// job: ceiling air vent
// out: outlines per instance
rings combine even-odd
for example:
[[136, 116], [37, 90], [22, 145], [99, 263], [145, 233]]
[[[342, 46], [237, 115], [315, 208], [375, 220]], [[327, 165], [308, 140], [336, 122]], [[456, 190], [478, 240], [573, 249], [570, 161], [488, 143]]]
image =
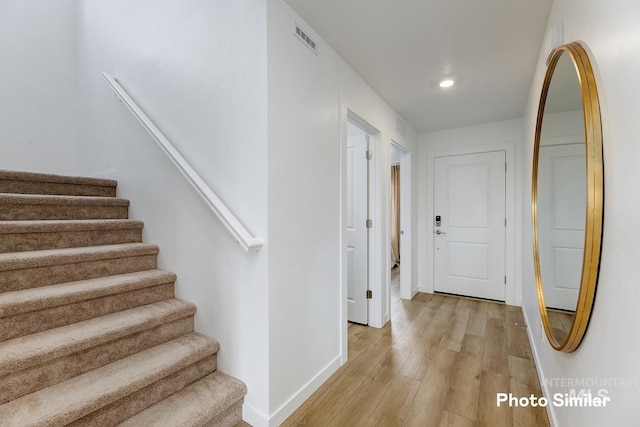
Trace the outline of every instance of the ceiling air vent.
[[406, 132], [406, 124], [402, 118], [397, 114], [395, 115], [396, 123], [396, 131], [402, 135], [404, 136]]
[[317, 47], [317, 43], [312, 38], [308, 36], [307, 32], [301, 28], [301, 26], [294, 22], [294, 35], [306, 46], [315, 54], [318, 55]]

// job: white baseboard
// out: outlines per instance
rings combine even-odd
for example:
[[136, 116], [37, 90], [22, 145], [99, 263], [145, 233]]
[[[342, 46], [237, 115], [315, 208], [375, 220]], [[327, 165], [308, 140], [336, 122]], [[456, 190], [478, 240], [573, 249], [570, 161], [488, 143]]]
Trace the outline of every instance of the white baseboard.
[[245, 403], [243, 406], [243, 420], [245, 421], [253, 427], [269, 427], [269, 417], [265, 414], [249, 405]]
[[[528, 315], [524, 305], [521, 306], [521, 307], [525, 323], [527, 325], [526, 329], [536, 368], [537, 373], [543, 396], [551, 401], [551, 394], [547, 386], [544, 373], [541, 365], [537, 346], [538, 344], [532, 334], [532, 330], [530, 326], [532, 323], [530, 318]], [[546, 408], [549, 421], [551, 427], [556, 427], [558, 424], [555, 412], [555, 407], [552, 405], [547, 405]]]
[[279, 426], [319, 388], [332, 374], [336, 372], [341, 365], [341, 355], [339, 355], [317, 374], [299, 390], [292, 397], [269, 416], [246, 404], [243, 405], [243, 419], [254, 427], [275, 427]]
[[419, 285], [417, 289], [418, 292], [427, 293], [433, 293], [433, 290], [429, 287], [425, 285]]

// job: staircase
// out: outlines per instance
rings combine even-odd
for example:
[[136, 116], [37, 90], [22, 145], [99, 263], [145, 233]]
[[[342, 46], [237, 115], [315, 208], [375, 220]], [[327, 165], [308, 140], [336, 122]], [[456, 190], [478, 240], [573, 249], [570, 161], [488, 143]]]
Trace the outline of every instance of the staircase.
[[141, 242], [143, 222], [127, 219], [129, 201], [116, 197], [116, 182], [111, 180], [4, 171], [0, 171], [0, 426], [171, 426], [235, 426], [241, 419], [241, 410], [246, 388], [243, 383], [216, 370], [218, 343], [194, 331], [195, 305], [174, 297], [175, 274], [157, 269], [158, 246]]

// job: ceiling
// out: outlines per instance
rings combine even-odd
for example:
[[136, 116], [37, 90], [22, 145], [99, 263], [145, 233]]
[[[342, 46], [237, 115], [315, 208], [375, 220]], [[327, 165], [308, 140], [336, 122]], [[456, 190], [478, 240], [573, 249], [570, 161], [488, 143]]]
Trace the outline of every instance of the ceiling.
[[[522, 117], [540, 49], [544, 39], [546, 23], [553, 0], [286, 0], [289, 5], [389, 104], [420, 133], [425, 132]], [[444, 90], [437, 85], [445, 76], [452, 76], [457, 83], [452, 87]]]

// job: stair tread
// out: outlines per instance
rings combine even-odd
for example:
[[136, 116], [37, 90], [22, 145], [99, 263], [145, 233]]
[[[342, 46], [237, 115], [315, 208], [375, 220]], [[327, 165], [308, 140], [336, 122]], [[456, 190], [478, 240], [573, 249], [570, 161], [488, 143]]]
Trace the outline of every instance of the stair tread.
[[145, 243], [123, 243], [121, 244], [92, 246], [17, 252], [4, 253], [0, 254], [0, 271], [6, 271], [46, 266], [51, 265], [119, 258], [129, 256], [153, 255], [159, 253], [159, 246]]
[[156, 269], [116, 275], [39, 287], [0, 293], [0, 318], [34, 311], [101, 297], [171, 282], [175, 281], [176, 274]]
[[0, 406], [0, 426], [29, 425], [61, 425], [66, 424], [120, 399], [140, 389], [204, 358], [217, 352], [219, 347], [217, 342], [196, 333], [191, 333], [181, 337], [138, 353], [17, 399]]
[[216, 371], [130, 418], [121, 423], [119, 427], [134, 427], [145, 425], [176, 427], [202, 425], [209, 421], [246, 395], [246, 386], [240, 381], [223, 373]]
[[0, 221], [0, 234], [5, 233], [27, 233], [50, 232], [73, 231], [96, 230], [133, 229], [142, 229], [144, 224], [142, 221], [123, 219], [88, 219], [84, 220], [28, 220]]
[[53, 174], [37, 173], [21, 171], [16, 171], [0, 170], [0, 179], [5, 179], [21, 181], [47, 182], [52, 183], [60, 183], [86, 185], [110, 187], [117, 187], [117, 181], [109, 179], [88, 177], [61, 175]]
[[9, 193], [0, 193], [0, 204], [13, 204], [48, 205], [73, 205], [96, 206], [129, 206], [129, 200], [115, 197], [87, 196], [51, 195], [31, 194]]
[[196, 310], [195, 305], [178, 299], [170, 299], [98, 317], [84, 321], [0, 342], [0, 376], [18, 370], [104, 343], [171, 321], [194, 314]]

